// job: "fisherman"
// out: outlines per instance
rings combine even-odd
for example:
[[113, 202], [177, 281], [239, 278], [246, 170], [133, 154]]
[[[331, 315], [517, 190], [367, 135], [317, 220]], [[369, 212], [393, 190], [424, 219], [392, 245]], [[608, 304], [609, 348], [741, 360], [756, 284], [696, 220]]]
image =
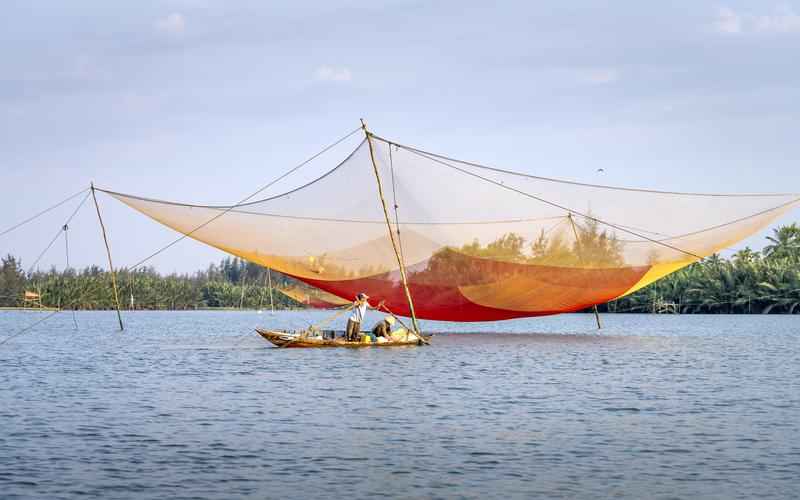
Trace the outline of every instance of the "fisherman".
[[379, 322], [375, 324], [371, 331], [372, 335], [376, 338], [373, 339], [377, 341], [377, 337], [384, 337], [387, 341], [391, 339], [390, 335], [391, 333], [391, 329], [395, 322], [395, 317], [389, 315]]
[[367, 308], [374, 309], [378, 309], [384, 305], [382, 301], [377, 307], [373, 307], [368, 301], [369, 297], [366, 293], [362, 292], [357, 295], [357, 297], [352, 306], [353, 310], [348, 320], [347, 326], [345, 334], [345, 339], [349, 341], [357, 341], [360, 335], [361, 323], [363, 322]]

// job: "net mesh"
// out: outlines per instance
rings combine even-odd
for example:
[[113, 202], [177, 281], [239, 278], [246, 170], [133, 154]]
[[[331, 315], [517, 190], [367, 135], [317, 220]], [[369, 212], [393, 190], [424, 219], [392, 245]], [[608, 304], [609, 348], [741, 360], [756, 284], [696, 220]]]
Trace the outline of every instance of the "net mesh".
[[[799, 194], [747, 194], [729, 195], [664, 192], [583, 184], [525, 175], [457, 160], [397, 144], [373, 135], [371, 140], [375, 160], [404, 263], [417, 314], [420, 318], [459, 321], [478, 321], [553, 314], [579, 310], [626, 295], [670, 273], [748, 237], [800, 203]], [[303, 187], [263, 200], [230, 207], [179, 204], [112, 192], [107, 193], [166, 226], [224, 251], [281, 272], [348, 301], [362, 290], [400, 315], [409, 313], [381, 204], [367, 138], [341, 164]]]
[[350, 301], [316, 288], [305, 286], [293, 286], [295, 287], [281, 288], [277, 289], [278, 292], [295, 301], [308, 307], [320, 309], [328, 309], [349, 304]]

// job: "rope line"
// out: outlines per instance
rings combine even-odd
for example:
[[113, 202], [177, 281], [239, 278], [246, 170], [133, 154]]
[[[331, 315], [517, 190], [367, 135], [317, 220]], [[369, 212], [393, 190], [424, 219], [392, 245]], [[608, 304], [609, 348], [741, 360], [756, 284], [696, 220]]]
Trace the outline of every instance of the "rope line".
[[[366, 142], [365, 138], [347, 157], [334, 167], [316, 178], [298, 187], [277, 195], [252, 201], [230, 205], [199, 205], [163, 200], [113, 191], [95, 186], [95, 191], [100, 191], [113, 196], [118, 196], [145, 201], [162, 203], [176, 206], [180, 206], [194, 208], [202, 208], [220, 210], [244, 206], [250, 206], [287, 197], [320, 181], [337, 171], [351, 159]], [[306, 164], [350, 137], [353, 133], [352, 131], [349, 135], [330, 145], [312, 157], [305, 161]], [[265, 189], [270, 186], [266, 186], [262, 189]], [[276, 179], [275, 182], [282, 179]]]
[[0, 345], [3, 345], [13, 339], [29, 331], [38, 325], [49, 319], [60, 312], [60, 309], [52, 312], [46, 316], [38, 320], [30, 325], [11, 335], [7, 337], [0, 341]]
[[7, 229], [2, 232], [0, 232], [0, 236], [3, 236], [22, 226], [55, 209], [75, 198], [82, 194], [88, 190], [87, 187], [52, 206], [43, 210], [27, 219], [24, 220]]
[[[695, 231], [665, 238], [658, 241], [666, 241], [678, 239], [696, 235], [701, 233], [718, 229], [754, 218], [786, 207], [800, 202], [800, 198], [797, 198], [776, 206], [768, 208], [753, 214], [749, 215], [720, 224]], [[621, 242], [631, 243], [635, 243], [638, 241], [630, 240], [618, 240]]]
[[533, 175], [489, 166], [474, 162], [456, 159], [398, 143], [373, 134], [370, 135], [374, 138], [380, 140], [388, 144], [397, 146], [411, 152], [416, 152], [435, 157], [443, 160], [456, 162], [485, 170], [532, 179], [556, 183], [620, 191], [638, 192], [656, 194], [686, 196], [735, 198], [740, 197], [777, 197], [800, 196], [800, 193], [704, 193], [669, 191], [663, 191], [647, 189], [621, 187], [579, 182]]
[[[236, 208], [244, 204], [262, 192], [295, 172], [353, 135], [361, 130], [360, 126], [341, 138], [299, 164], [280, 176], [259, 189], [205, 222], [199, 225], [187, 233], [184, 233], [179, 237], [138, 262], [129, 268], [129, 271], [136, 269], [146, 262], [180, 242]], [[97, 188], [94, 189], [111, 194], [119, 194]]]
[[399, 221], [397, 197], [396, 192], [396, 181], [394, 169], [391, 145], [389, 145], [389, 154], [391, 178], [393, 197], [393, 204], [395, 216], [395, 223], [400, 256], [404, 263], [405, 263], [403, 246], [400, 231], [400, 225]]
[[29, 274], [33, 272], [39, 262], [46, 253], [52, 246], [61, 234], [63, 231], [65, 234], [69, 224], [84, 204], [90, 195], [88, 192], [81, 202], [75, 209], [66, 221], [63, 226], [59, 228], [59, 229], [51, 241], [39, 255], [29, 269]]
[[[66, 265], [65, 272], [70, 268], [69, 249], [68, 230], [69, 228], [67, 223], [63, 227], [64, 232], [65, 250], [65, 255]], [[78, 324], [76, 318], [75, 308], [73, 307], [71, 308], [72, 314], [72, 318], [75, 331], [78, 330]]]
[[542, 230], [541, 236], [546, 236], [556, 228], [565, 222], [566, 222], [567, 218], [566, 216], [562, 216], [564, 217], [559, 217], [559, 221], [558, 221], [546, 230]]
[[348, 307], [341, 309], [331, 316], [315, 324], [309, 326], [309, 328], [300, 332], [297, 336], [291, 338], [277, 347], [284, 348], [297, 341], [306, 338], [311, 333], [317, 331], [321, 331], [321, 327], [328, 324], [337, 318], [355, 307], [355, 303], [348, 305]]
[[[51, 312], [51, 313], [13, 334], [0, 341], [0, 346], [1, 346], [13, 339], [31, 330], [36, 326], [46, 321], [61, 312], [63, 308]], [[83, 298], [83, 294], [79, 297], [66, 305], [72, 309], [74, 314], [74, 306]], [[84, 292], [85, 294], [96, 291], [97, 287]]]
[[58, 238], [62, 235], [63, 229], [59, 229], [48, 245], [44, 249], [35, 260], [33, 264], [29, 267], [28, 274], [32, 274], [41, 259], [52, 246]]
[[[38, 263], [41, 259], [52, 246], [63, 231], [65, 240], [66, 264], [69, 269], [69, 251], [67, 233], [70, 223], [80, 209], [85, 203], [91, 193], [89, 192], [71, 214], [66, 221], [43, 251], [42, 251], [28, 271], [28, 274], [31, 274]], [[0, 346], [15, 338], [29, 331], [33, 328], [62, 311], [58, 309], [51, 313], [13, 334], [0, 341]], [[47, 210], [48, 211], [74, 198], [78, 195], [89, 190], [85, 189]], [[75, 300], [72, 304], [73, 310], [73, 321], [77, 330], [77, 323], [74, 316], [74, 308]], [[40, 215], [47, 211], [42, 211]], [[33, 220], [37, 215], [29, 220]]]
[[[230, 209], [226, 212], [237, 214], [310, 221], [363, 224], [376, 224], [385, 225], [385, 221], [381, 220], [357, 219], [326, 217], [302, 216]], [[562, 215], [545, 217], [531, 218], [503, 219], [479, 221], [405, 221], [400, 224], [418, 226], [441, 225], [481, 225], [504, 224], [535, 222], [560, 219]], [[165, 200], [145, 198], [115, 192], [95, 187], [96, 190], [113, 196], [117, 195], [149, 202], [176, 206], [223, 211], [224, 207], [217, 207], [176, 203]], [[262, 200], [254, 203], [266, 202], [270, 200]]]
[[685, 250], [627, 229], [623, 227], [591, 216], [577, 211], [570, 208], [534, 195], [518, 189], [469, 171], [448, 163], [437, 158], [418, 151], [412, 148], [411, 149], [398, 145], [412, 153], [432, 161], [443, 165], [465, 174], [482, 180], [521, 195], [555, 207], [580, 216], [584, 218], [613, 228], [668, 248], [685, 254], [698, 259], [702, 259], [703, 257]]

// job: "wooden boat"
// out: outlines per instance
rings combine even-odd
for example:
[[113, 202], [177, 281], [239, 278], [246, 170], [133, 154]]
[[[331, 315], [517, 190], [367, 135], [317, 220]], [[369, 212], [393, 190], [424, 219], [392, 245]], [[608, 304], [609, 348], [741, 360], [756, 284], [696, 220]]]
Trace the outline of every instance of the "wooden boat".
[[[352, 341], [347, 341], [341, 335], [345, 332], [341, 331], [327, 330], [320, 332], [323, 335], [314, 337], [304, 336], [304, 331], [270, 330], [256, 328], [256, 332], [265, 339], [278, 347], [295, 348], [331, 348], [335, 347], [354, 348], [385, 347], [407, 347], [420, 345], [423, 343], [417, 338], [411, 338], [407, 341], [372, 342], [368, 343]], [[426, 341], [430, 342], [430, 336], [423, 336]]]

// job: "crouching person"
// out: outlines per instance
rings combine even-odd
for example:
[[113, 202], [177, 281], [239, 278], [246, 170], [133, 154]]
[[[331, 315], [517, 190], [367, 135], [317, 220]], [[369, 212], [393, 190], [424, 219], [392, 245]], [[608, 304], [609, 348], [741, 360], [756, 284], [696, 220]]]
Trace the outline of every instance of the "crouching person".
[[382, 337], [387, 341], [391, 341], [391, 329], [394, 324], [396, 320], [393, 316], [387, 316], [382, 320], [375, 324], [371, 331], [373, 337], [373, 341], [377, 341], [377, 339]]

